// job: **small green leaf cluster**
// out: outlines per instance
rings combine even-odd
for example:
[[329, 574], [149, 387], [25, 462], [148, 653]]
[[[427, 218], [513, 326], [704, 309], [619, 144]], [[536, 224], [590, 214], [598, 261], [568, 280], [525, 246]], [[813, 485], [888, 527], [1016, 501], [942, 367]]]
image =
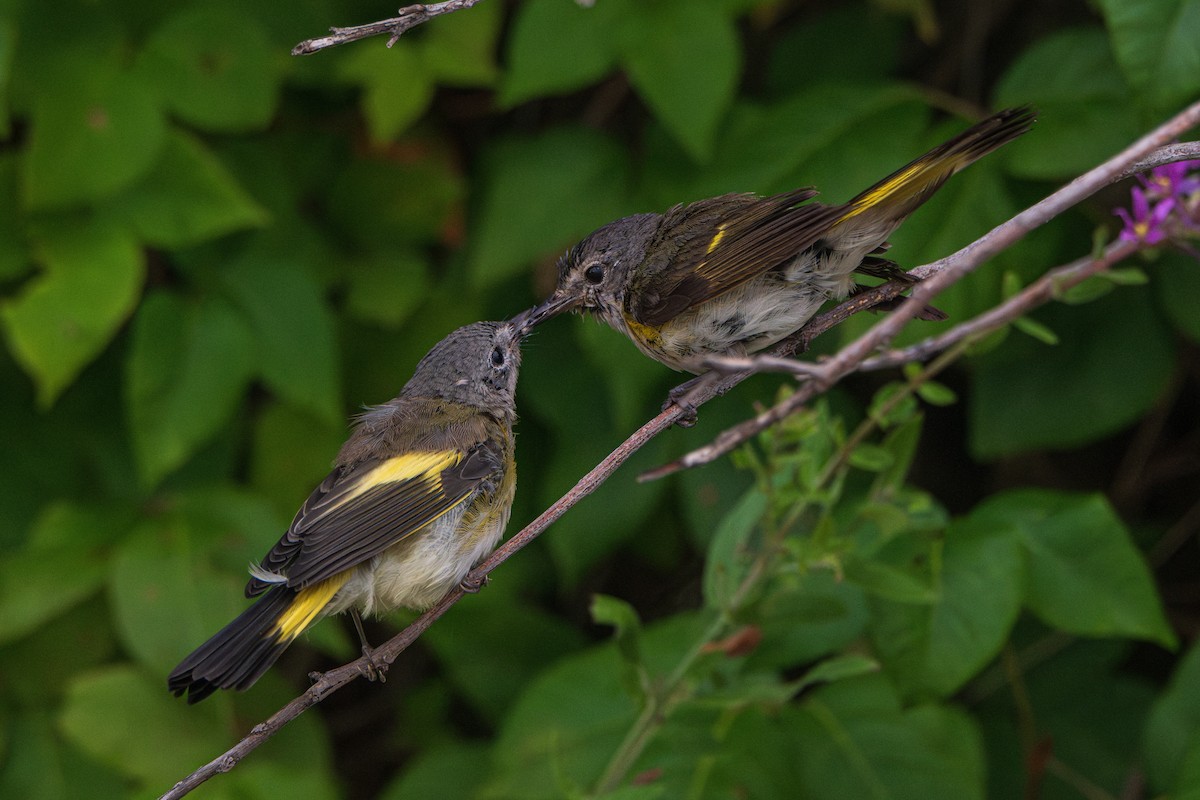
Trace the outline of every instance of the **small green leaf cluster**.
[[[779, 0], [488, 0], [413, 29], [390, 49], [374, 39], [299, 59], [286, 55], [296, 41], [391, 13], [367, 0], [235, 3], [0, 0], [0, 655], [0, 798], [150, 797], [217, 755], [306, 685], [306, 675], [357, 655], [346, 627], [323, 621], [252, 689], [187, 708], [164, 690], [169, 668], [241, 610], [246, 563], [262, 555], [330, 465], [354, 412], [393, 396], [427, 348], [461, 323], [509, 316], [546, 295], [561, 250], [610, 219], [729, 191], [777, 192], [812, 184], [831, 202], [842, 202], [964, 125], [938, 112], [1031, 103], [1041, 111], [1034, 131], [958, 175], [898, 231], [888, 256], [909, 267], [954, 251], [1200, 95], [1199, 0], [1050, 0], [1001, 14], [978, 29], [945, 4], [865, 0], [812, 4]], [[1183, 640], [1195, 562], [1173, 554], [1194, 530], [1196, 342], [1200, 340], [1200, 273], [1190, 258], [1164, 252], [1152, 263], [1092, 279], [938, 369], [910, 367], [895, 384], [852, 383], [731, 458], [655, 484], [632, 477], [704, 442], [775, 396], [781, 378], [761, 375], [702, 409], [696, 429], [668, 431], [437, 624], [393, 667], [386, 685], [347, 688], [200, 791], [211, 797], [971, 798], [1116, 796], [1133, 780], [1174, 797], [1200, 787], [1200, 657]], [[517, 525], [540, 513], [656, 410], [676, 377], [606, 327], [560, 318], [528, 342], [519, 390]], [[955, 323], [987, 309], [1112, 230], [1117, 190], [1037, 231], [936, 301]], [[817, 343], [828, 350], [872, 322], [864, 313]], [[368, 626], [373, 639], [403, 623], [400, 614]], [[901, 345], [941, 329], [918, 321]]]

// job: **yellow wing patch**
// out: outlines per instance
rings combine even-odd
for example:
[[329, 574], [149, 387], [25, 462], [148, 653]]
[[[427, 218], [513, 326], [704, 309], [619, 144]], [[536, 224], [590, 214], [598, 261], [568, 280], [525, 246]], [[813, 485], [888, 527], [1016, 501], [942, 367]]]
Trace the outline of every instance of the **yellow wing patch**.
[[718, 226], [716, 234], [710, 242], [706, 251], [706, 255], [711, 254], [719, 245], [725, 235], [726, 225], [723, 223]]
[[284, 612], [277, 621], [273, 632], [279, 640], [292, 641], [307, 629], [315, 620], [349, 578], [351, 570], [347, 570], [341, 573], [300, 591], [293, 602]]
[[348, 502], [375, 487], [389, 483], [417, 478], [437, 478], [442, 471], [453, 466], [462, 460], [464, 454], [459, 451], [448, 450], [432, 452], [412, 452], [396, 456], [381, 463], [363, 477], [352, 492], [348, 494], [343, 502]]

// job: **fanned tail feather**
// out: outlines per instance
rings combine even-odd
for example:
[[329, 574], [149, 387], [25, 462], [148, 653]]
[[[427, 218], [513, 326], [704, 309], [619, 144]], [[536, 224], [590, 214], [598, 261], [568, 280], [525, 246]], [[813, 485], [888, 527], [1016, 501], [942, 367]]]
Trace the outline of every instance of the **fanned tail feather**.
[[219, 689], [247, 689], [265, 673], [293, 641], [316, 620], [349, 576], [348, 572], [301, 590], [282, 585], [273, 587], [251, 606], [183, 660], [168, 677], [168, 689], [178, 697], [186, 693], [189, 705], [198, 702]]

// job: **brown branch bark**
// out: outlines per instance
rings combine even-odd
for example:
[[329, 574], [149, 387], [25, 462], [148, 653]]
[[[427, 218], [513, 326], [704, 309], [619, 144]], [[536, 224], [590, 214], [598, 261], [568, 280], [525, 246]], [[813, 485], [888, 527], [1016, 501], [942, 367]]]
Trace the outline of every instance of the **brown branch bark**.
[[[937, 292], [1004, 247], [1104, 185], [1151, 166], [1197, 156], [1200, 146], [1157, 149], [1200, 121], [1200, 103], [1195, 104], [1122, 153], [950, 257], [912, 272], [929, 278], [914, 288], [912, 298], [832, 359], [805, 371], [818, 374], [792, 397], [815, 395], [816, 391], [867, 361], [867, 356], [887, 344], [903, 324], [916, 315]], [[502, 545], [470, 573], [464, 583], [476, 585], [597, 487], [645, 444], [685, 416], [680, 406], [671, 405], [635, 432], [548, 509]], [[190, 774], [161, 796], [161, 800], [176, 800], [217, 774], [230, 771], [245, 757], [294, 718], [368, 671], [367, 659], [362, 658], [315, 676], [313, 686], [254, 728], [232, 748]], [[809, 322], [802, 330], [772, 349], [771, 356], [780, 357], [805, 349], [814, 338], [858, 312], [909, 290], [910, 286], [892, 282], [861, 293]], [[742, 424], [754, 430], [743, 435], [741, 425], [722, 433], [712, 444], [654, 472], [650, 477], [709, 462], [793, 410], [793, 406], [778, 406]], [[457, 587], [393, 638], [373, 651], [375, 660], [390, 664], [465, 593]], [[739, 383], [753, 372], [743, 370], [724, 375], [713, 373], [696, 382], [687, 399], [696, 408]], [[1100, 259], [1088, 259], [1056, 270], [1058, 280], [1080, 280], [1128, 253], [1121, 242], [1110, 247]], [[455, 0], [422, 8], [431, 16], [448, 12], [452, 1], [465, 8], [480, 0]], [[1051, 274], [1026, 288], [1026, 293], [1035, 291]], [[1007, 302], [1031, 302], [1032, 297], [1017, 301], [1019, 294]], [[726, 447], [729, 436], [741, 437]], [[382, 29], [356, 38], [387, 32]], [[965, 324], [983, 325], [977, 319]]]
[[330, 28], [331, 35], [305, 40], [296, 45], [291, 51], [291, 55], [309, 55], [331, 47], [379, 35], [388, 34], [387, 47], [392, 47], [403, 33], [437, 16], [472, 7], [483, 0], [444, 0], [444, 2], [428, 4], [415, 4], [400, 9], [396, 17], [356, 26]]

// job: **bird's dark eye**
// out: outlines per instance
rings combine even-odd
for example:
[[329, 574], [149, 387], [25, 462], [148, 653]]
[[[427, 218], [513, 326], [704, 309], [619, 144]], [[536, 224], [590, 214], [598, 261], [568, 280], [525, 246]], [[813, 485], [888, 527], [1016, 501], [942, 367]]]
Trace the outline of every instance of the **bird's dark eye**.
[[505, 361], [505, 355], [503, 351], [499, 346], [493, 349], [491, 356], [491, 362], [495, 367], [499, 367], [503, 365]]
[[602, 282], [604, 278], [604, 267], [598, 264], [593, 264], [586, 269], [584, 275], [585, 279], [591, 284], [596, 285]]

